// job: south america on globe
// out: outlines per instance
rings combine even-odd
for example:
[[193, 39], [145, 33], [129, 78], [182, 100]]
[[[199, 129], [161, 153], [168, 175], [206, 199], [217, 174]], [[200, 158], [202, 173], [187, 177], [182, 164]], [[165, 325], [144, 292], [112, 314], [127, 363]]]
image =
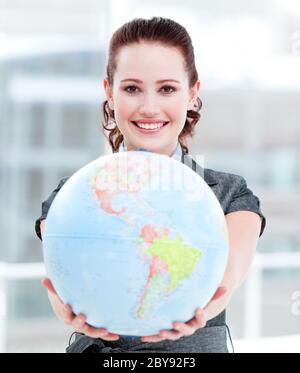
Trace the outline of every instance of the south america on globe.
[[162, 329], [171, 329], [174, 321], [186, 322], [193, 317], [197, 307], [204, 307], [211, 298], [222, 280], [227, 262], [229, 249], [227, 229], [223, 211], [215, 195], [205, 181], [189, 167], [170, 157], [142, 150], [117, 153], [102, 156], [81, 168], [70, 177], [56, 196], [49, 210], [43, 236], [43, 252], [46, 271], [61, 299], [71, 305], [75, 314], [85, 314], [89, 325], [106, 328], [110, 332], [128, 336], [144, 336], [156, 334]]

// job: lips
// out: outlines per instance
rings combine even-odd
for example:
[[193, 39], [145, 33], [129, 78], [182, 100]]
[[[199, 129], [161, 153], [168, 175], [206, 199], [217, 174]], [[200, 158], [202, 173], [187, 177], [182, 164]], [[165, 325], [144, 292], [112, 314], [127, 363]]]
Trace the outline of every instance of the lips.
[[144, 134], [149, 135], [154, 134], [152, 135], [160, 133], [164, 128], [165, 127], [170, 123], [165, 121], [163, 126], [151, 129], [147, 129], [139, 127], [136, 122], [132, 122], [134, 121], [130, 122], [133, 124], [138, 131], [142, 134]]
[[[137, 122], [133, 121], [130, 123], [132, 123], [139, 128], [141, 127], [138, 127]], [[163, 127], [169, 123], [170, 122], [163, 122], [164, 123], [162, 127]], [[162, 120], [161, 122], [153, 122], [154, 123], [152, 124], [162, 123]], [[139, 123], [144, 124], [143, 122], [139, 122]], [[152, 123], [152, 122], [144, 122], [147, 123]]]

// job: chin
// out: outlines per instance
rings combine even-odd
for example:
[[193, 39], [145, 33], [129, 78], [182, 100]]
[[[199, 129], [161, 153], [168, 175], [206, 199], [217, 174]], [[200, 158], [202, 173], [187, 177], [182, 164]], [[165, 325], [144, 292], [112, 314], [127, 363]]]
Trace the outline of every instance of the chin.
[[137, 143], [136, 142], [133, 146], [132, 144], [132, 148], [136, 149], [139, 148], [144, 148], [150, 151], [154, 151], [153, 152], [157, 149], [157, 146], [154, 145], [156, 144], [152, 144], [149, 142], [141, 141]]

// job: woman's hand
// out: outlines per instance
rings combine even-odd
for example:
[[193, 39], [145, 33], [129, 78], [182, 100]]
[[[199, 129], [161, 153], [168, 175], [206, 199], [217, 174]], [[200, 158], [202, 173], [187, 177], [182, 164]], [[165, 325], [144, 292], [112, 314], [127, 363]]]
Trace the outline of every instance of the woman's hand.
[[173, 330], [162, 330], [156, 335], [140, 337], [142, 342], [159, 342], [166, 339], [171, 340], [176, 340], [184, 336], [189, 336], [195, 333], [197, 329], [203, 328], [206, 324], [207, 320], [206, 313], [206, 307], [212, 302], [218, 299], [226, 293], [227, 289], [223, 286], [218, 288], [213, 296], [207, 305], [204, 309], [198, 308], [196, 310], [194, 318], [185, 323], [181, 322], [173, 322]]
[[48, 292], [48, 296], [52, 307], [57, 317], [61, 320], [66, 324], [74, 327], [77, 332], [82, 333], [93, 338], [100, 338], [107, 341], [114, 341], [119, 339], [119, 335], [113, 333], [109, 333], [106, 328], [96, 328], [91, 326], [86, 323], [86, 317], [82, 314], [76, 316], [73, 312], [71, 306], [63, 303], [63, 302], [59, 297], [52, 284], [49, 278], [44, 278], [42, 281], [42, 285], [47, 288]]

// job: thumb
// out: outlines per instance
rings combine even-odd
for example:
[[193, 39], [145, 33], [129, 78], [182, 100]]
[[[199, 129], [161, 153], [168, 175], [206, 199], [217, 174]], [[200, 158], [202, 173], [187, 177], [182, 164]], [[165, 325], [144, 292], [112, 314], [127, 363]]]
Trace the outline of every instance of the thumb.
[[43, 286], [47, 288], [47, 290], [56, 295], [57, 295], [57, 293], [52, 284], [51, 280], [48, 278], [44, 278], [41, 282]]

